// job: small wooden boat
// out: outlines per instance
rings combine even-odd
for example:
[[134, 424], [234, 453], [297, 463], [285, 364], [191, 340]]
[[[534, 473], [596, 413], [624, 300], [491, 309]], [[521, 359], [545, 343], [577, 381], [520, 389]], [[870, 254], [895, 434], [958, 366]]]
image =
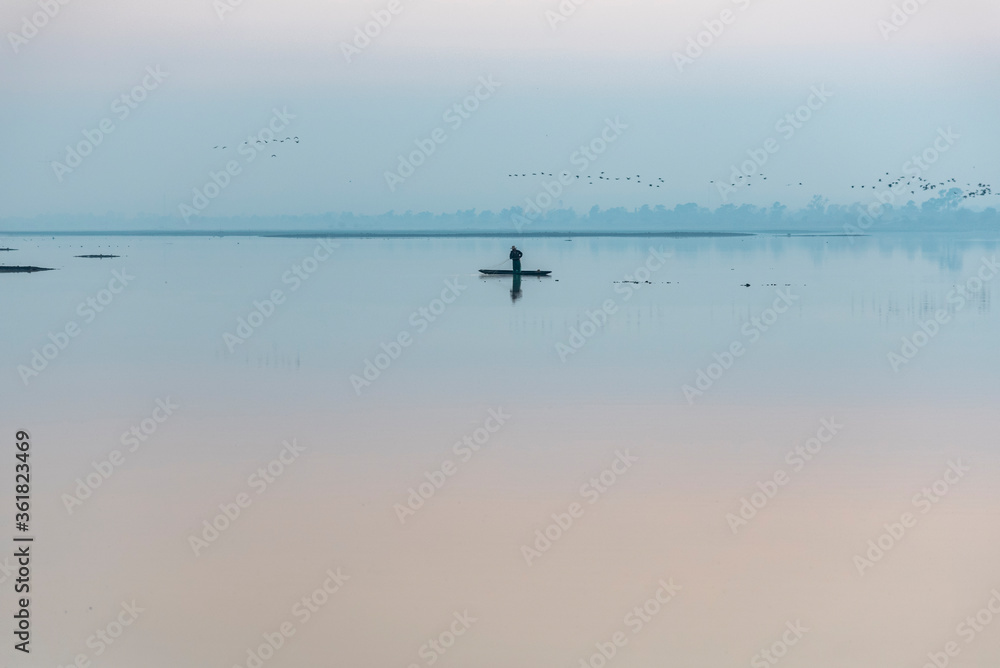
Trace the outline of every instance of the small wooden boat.
[[[487, 275], [503, 275], [510, 276], [515, 274], [514, 270], [505, 270], [479, 269], [480, 273]], [[551, 274], [551, 271], [535, 270], [523, 270], [516, 273], [521, 276], [547, 276]]]

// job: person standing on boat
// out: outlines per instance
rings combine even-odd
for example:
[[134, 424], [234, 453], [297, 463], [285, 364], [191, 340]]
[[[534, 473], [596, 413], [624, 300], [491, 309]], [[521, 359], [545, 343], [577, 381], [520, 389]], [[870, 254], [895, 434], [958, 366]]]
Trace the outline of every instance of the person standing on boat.
[[514, 246], [512, 246], [510, 251], [509, 258], [512, 260], [514, 273], [517, 274], [521, 272], [521, 258], [523, 253]]

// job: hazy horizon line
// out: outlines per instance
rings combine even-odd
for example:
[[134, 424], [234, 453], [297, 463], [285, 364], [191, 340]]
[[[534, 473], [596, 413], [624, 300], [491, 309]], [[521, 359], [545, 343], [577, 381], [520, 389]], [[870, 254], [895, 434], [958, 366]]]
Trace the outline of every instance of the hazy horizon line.
[[877, 230], [978, 228], [1000, 224], [1000, 216], [994, 206], [979, 210], [964, 208], [956, 198], [942, 195], [917, 204], [912, 200], [901, 206], [880, 203], [873, 194], [873, 201], [867, 205], [859, 202], [849, 205], [832, 204], [817, 196], [808, 206], [792, 211], [778, 201], [769, 206], [727, 204], [711, 209], [691, 203], [666, 206], [616, 207], [602, 209], [595, 205], [586, 214], [571, 208], [529, 209], [517, 206], [494, 211], [473, 209], [439, 213], [390, 210], [380, 214], [337, 213], [194, 217], [186, 224], [175, 216], [156, 214], [41, 214], [31, 217], [0, 217], [0, 234], [30, 233], [107, 232], [202, 234], [207, 233], [293, 234], [336, 233], [406, 233], [422, 235], [444, 233], [538, 235], [575, 233], [671, 233], [716, 231], [720, 232], [821, 231], [858, 235]]

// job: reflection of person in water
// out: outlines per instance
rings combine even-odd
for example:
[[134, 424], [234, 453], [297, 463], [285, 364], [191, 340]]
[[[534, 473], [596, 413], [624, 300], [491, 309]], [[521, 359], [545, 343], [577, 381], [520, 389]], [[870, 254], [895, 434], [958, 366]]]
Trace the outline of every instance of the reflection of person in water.
[[521, 285], [521, 275], [517, 273], [513, 275], [512, 285], [510, 292], [512, 302], [514, 302], [522, 296]]
[[523, 253], [514, 246], [512, 246], [509, 257], [513, 263], [513, 270], [515, 274], [520, 273], [521, 269], [521, 264], [520, 260], [523, 255]]

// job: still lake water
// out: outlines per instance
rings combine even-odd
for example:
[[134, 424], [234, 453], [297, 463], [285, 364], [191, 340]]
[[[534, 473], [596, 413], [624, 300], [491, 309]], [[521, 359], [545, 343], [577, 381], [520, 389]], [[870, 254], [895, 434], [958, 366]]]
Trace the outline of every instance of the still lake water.
[[[885, 235], [862, 238], [772, 235], [686, 238], [469, 238], [340, 239], [329, 255], [316, 238], [3, 237], [3, 263], [57, 267], [57, 272], [0, 275], [2, 361], [0, 426], [8, 443], [19, 428], [31, 431], [35, 549], [32, 665], [70, 665], [79, 654], [107, 667], [248, 666], [267, 634], [292, 629], [265, 666], [553, 666], [768, 665], [764, 648], [786, 666], [922, 666], [954, 640], [964, 668], [993, 668], [1000, 653], [1000, 623], [987, 608], [1000, 584], [998, 412], [1000, 319], [991, 302], [997, 238]], [[552, 269], [550, 278], [524, 278], [515, 296], [511, 278], [480, 278], [476, 272], [505, 258], [512, 242], [524, 250], [524, 269]], [[89, 638], [134, 600], [143, 611], [111, 644]], [[71, 322], [80, 328], [64, 349], [42, 348]], [[321, 590], [336, 569], [349, 577], [333, 595]], [[302, 450], [266, 473], [288, 440]], [[103, 293], [118, 271], [129, 283], [118, 294]], [[76, 259], [83, 253], [114, 253], [117, 259]], [[156, 401], [178, 405], [167, 417]], [[134, 425], [142, 437], [121, 439]], [[11, 513], [0, 521], [13, 534]]]

